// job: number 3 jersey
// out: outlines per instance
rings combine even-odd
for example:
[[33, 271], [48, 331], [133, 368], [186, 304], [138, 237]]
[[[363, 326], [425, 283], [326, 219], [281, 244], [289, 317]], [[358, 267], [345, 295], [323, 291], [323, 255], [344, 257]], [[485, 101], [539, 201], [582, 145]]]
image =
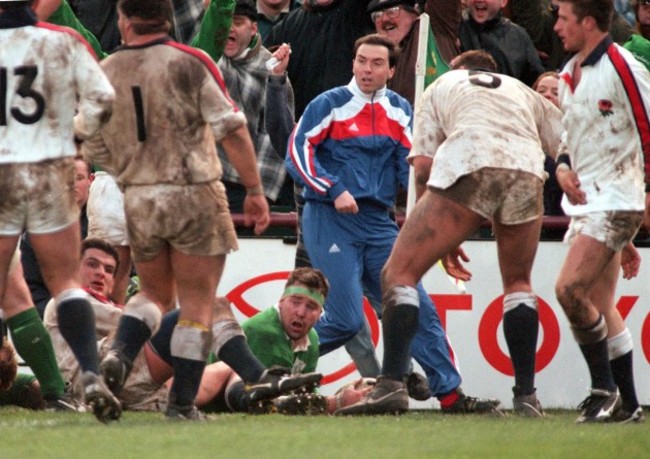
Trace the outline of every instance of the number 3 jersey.
[[93, 134], [110, 115], [114, 91], [87, 44], [80, 35], [70, 29], [37, 21], [31, 9], [26, 7], [6, 9], [0, 16], [0, 164], [15, 163], [28, 163], [75, 155], [74, 135], [85, 138]]
[[433, 164], [428, 185], [444, 189], [452, 185], [460, 177], [485, 167], [515, 169], [532, 173], [545, 180], [544, 161], [544, 151], [557, 152], [561, 133], [561, 113], [553, 104], [519, 81], [506, 75], [468, 70], [454, 70], [439, 77], [425, 92], [415, 118], [413, 148], [408, 158], [421, 155], [433, 157]]

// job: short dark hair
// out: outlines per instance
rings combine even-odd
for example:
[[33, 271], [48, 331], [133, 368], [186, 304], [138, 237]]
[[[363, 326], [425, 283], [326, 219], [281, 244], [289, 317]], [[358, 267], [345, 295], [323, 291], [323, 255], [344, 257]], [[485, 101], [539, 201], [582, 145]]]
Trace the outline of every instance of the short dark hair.
[[557, 0], [561, 3], [568, 3], [572, 5], [572, 11], [576, 16], [578, 21], [582, 21], [585, 17], [592, 17], [595, 21], [599, 30], [606, 33], [610, 27], [614, 12], [613, 0]]
[[116, 264], [115, 269], [119, 267], [120, 260], [119, 259], [119, 255], [115, 247], [110, 243], [102, 239], [94, 238], [87, 238], [82, 241], [81, 252], [82, 258], [87, 249], [97, 249], [102, 251], [111, 256], [115, 260]]
[[89, 177], [90, 177], [92, 173], [92, 166], [90, 162], [82, 155], [79, 154], [74, 156], [74, 160], [76, 161], [80, 161], [84, 163], [87, 169], [88, 178]]
[[132, 23], [133, 31], [139, 35], [164, 32], [166, 33], [170, 31], [173, 23], [173, 8], [170, 0], [118, 0], [117, 7]]
[[388, 51], [389, 63], [389, 68], [393, 68], [396, 66], [399, 55], [399, 48], [387, 37], [377, 34], [368, 34], [356, 40], [353, 51], [355, 59], [359, 48], [363, 45], [376, 45], [386, 47]]
[[498, 68], [496, 62], [491, 54], [483, 50], [471, 50], [461, 53], [460, 55], [453, 59], [453, 69], [459, 69], [461, 66], [467, 69], [481, 69], [489, 71], [496, 72]]
[[329, 291], [329, 284], [323, 273], [318, 269], [303, 267], [294, 269], [290, 274], [285, 285], [285, 288], [299, 283], [313, 290], [315, 290], [322, 294], [325, 299]]

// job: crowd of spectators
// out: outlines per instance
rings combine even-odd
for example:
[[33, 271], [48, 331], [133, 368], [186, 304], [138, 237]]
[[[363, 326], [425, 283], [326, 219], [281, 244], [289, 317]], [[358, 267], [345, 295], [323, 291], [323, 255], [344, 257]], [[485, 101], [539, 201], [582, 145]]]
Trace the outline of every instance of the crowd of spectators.
[[[301, 116], [307, 104], [322, 92], [348, 82], [351, 77], [352, 45], [357, 38], [373, 31], [388, 36], [400, 46], [402, 54], [389, 86], [413, 104], [415, 95], [415, 64], [420, 13], [426, 12], [430, 19], [435, 68], [427, 71], [435, 75], [427, 83], [446, 71], [451, 60], [462, 51], [479, 48], [488, 51], [497, 61], [499, 72], [516, 77], [531, 87], [544, 71], [558, 71], [567, 56], [553, 27], [557, 17], [557, 0], [302, 0], [192, 0], [188, 1], [174, 0], [173, 36], [180, 42], [191, 44], [205, 50], [218, 62], [231, 95], [247, 116], [263, 177], [266, 195], [271, 205], [282, 211], [296, 209], [291, 195], [292, 181], [280, 164], [286, 153], [270, 143], [264, 125], [265, 110], [263, 80], [269, 75], [263, 64], [281, 43], [290, 43], [292, 53], [287, 70], [288, 80], [294, 89], [291, 98], [295, 119]], [[617, 0], [610, 33], [616, 43], [625, 44], [642, 62], [650, 63], [650, 48], [645, 39], [650, 33], [650, 9], [643, 0]], [[103, 0], [64, 0], [52, 19], [55, 23], [67, 7], [73, 12], [85, 29], [97, 38], [102, 53], [114, 50], [120, 44], [114, 2]], [[241, 212], [242, 188], [224, 155], [220, 154], [225, 169], [224, 178], [232, 211]], [[219, 24], [208, 23], [208, 33], [200, 31], [211, 18], [232, 14], [236, 3], [240, 12], [238, 21], [246, 23], [246, 38], [241, 38], [241, 26], [236, 24], [230, 29], [230, 21]], [[550, 204], [557, 202], [557, 190], [552, 175], [545, 189], [545, 201]], [[219, 41], [240, 41], [233, 52], [222, 57]], [[545, 215], [563, 215], [557, 205], [547, 205]]]

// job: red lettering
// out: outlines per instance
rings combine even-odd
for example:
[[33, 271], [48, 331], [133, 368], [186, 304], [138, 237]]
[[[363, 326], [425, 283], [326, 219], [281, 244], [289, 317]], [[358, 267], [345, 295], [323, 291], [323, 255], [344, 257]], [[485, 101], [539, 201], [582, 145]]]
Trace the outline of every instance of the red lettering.
[[624, 321], [628, 315], [638, 299], [638, 296], [622, 296], [619, 300], [616, 305], [616, 307], [619, 311]]
[[446, 331], [446, 314], [448, 310], [466, 310], [468, 311], [472, 309], [472, 295], [466, 294], [429, 294], [436, 307], [442, 326]]
[[650, 315], [648, 315], [645, 320], [642, 327], [641, 334], [641, 346], [645, 357], [648, 362], [650, 362]]
[[[501, 349], [497, 340], [498, 328], [503, 318], [503, 294], [487, 306], [479, 325], [479, 344], [482, 353], [491, 366], [501, 373], [510, 376], [514, 375], [511, 359]], [[539, 319], [543, 332], [543, 340], [536, 354], [536, 364], [535, 369], [537, 373], [545, 368], [551, 361], [556, 353], [559, 346], [560, 332], [557, 320], [551, 308], [545, 301], [538, 297], [538, 309]]]

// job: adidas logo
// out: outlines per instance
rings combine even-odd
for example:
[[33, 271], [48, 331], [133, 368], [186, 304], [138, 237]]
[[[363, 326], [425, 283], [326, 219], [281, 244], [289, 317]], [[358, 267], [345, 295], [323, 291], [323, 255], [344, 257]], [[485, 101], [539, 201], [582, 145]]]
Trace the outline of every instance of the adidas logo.
[[350, 126], [349, 129], [350, 131], [359, 132], [359, 129], [357, 125], [353, 122]]
[[328, 251], [330, 254], [333, 253], [340, 253], [341, 251], [339, 247], [334, 243], [329, 249]]

